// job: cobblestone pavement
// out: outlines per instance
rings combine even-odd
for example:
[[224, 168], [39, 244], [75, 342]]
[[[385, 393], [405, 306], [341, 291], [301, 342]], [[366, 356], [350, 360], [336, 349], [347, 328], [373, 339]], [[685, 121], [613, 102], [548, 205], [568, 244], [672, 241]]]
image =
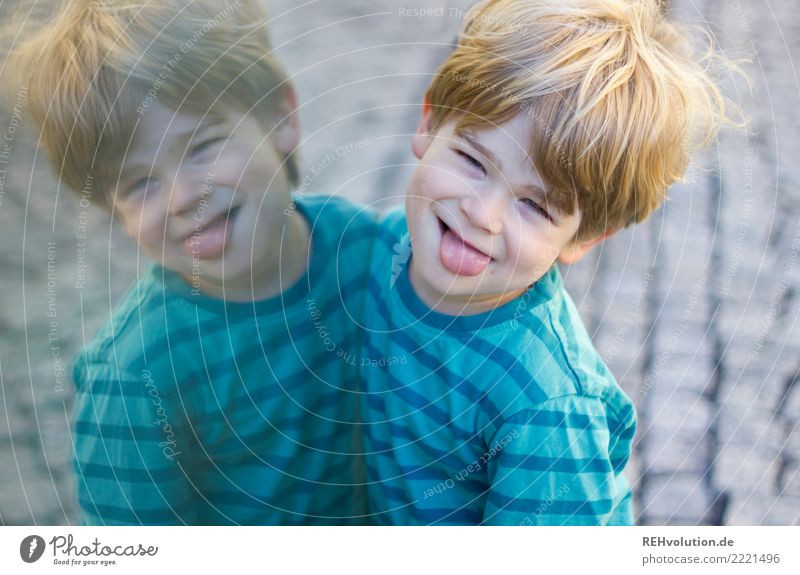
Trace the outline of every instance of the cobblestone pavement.
[[[800, 18], [792, 2], [689, 0], [672, 3], [677, 18], [708, 22], [726, 53], [752, 59], [742, 66], [754, 85], [751, 93], [741, 80], [725, 78], [726, 87], [752, 119], [747, 130], [727, 130], [707, 156], [692, 167], [686, 182], [673, 188], [670, 202], [646, 223], [618, 234], [579, 265], [562, 271], [601, 354], [636, 403], [641, 421], [630, 474], [641, 524], [800, 524], [800, 347], [797, 288], [800, 265], [800, 169], [795, 158], [800, 124], [800, 94], [796, 66]], [[67, 524], [76, 520], [69, 454], [71, 447], [68, 422], [72, 393], [68, 375], [71, 357], [100, 325], [119, 296], [147, 262], [104, 214], [65, 195], [47, 169], [19, 115], [25, 108], [24, 92], [0, 111], [0, 131], [9, 147], [0, 149], [0, 228], [2, 232], [0, 305], [0, 524]], [[274, 42], [299, 91], [305, 139], [302, 145], [303, 191], [337, 193], [385, 207], [399, 200], [414, 164], [409, 145], [424, 88], [454, 38], [465, 1], [426, 0], [410, 5], [388, 0], [314, 1], [300, 4], [279, 0], [270, 2]], [[86, 230], [86, 257], [79, 252], [79, 234]], [[409, 10], [422, 5], [435, 11], [420, 17]]]

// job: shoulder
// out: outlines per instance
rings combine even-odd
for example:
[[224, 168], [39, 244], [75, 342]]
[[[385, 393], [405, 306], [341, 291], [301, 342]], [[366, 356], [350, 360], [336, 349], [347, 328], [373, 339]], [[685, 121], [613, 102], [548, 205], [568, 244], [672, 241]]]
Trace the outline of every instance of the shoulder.
[[576, 394], [570, 394], [552, 398], [537, 404], [511, 413], [495, 426], [491, 427], [491, 432], [486, 438], [489, 445], [512, 441], [515, 446], [514, 451], [521, 453], [545, 453], [560, 459], [581, 459], [602, 461], [606, 471], [620, 472], [625, 466], [629, 458], [637, 423], [635, 411], [629, 401], [623, 404], [610, 401], [606, 398]]
[[357, 233], [364, 232], [375, 226], [378, 218], [377, 212], [369, 206], [358, 204], [341, 196], [320, 194], [304, 195], [294, 194], [293, 199], [294, 204], [308, 220], [311, 227], [322, 226], [328, 229], [334, 229], [351, 233]]
[[382, 214], [379, 219], [379, 223], [380, 227], [388, 232], [390, 232], [401, 235], [407, 231], [405, 208], [402, 204], [393, 207]]
[[153, 265], [139, 278], [111, 311], [107, 320], [99, 329], [91, 340], [75, 359], [73, 369], [73, 380], [79, 389], [88, 381], [110, 378], [121, 381], [129, 379], [142, 380], [142, 372], [152, 368], [158, 356], [168, 353], [166, 336], [168, 328], [172, 334], [178, 332], [183, 328], [189, 329], [194, 313], [184, 301], [167, 290], [158, 275], [159, 266]]
[[507, 341], [509, 351], [523, 362], [531, 378], [524, 397], [534, 410], [545, 404], [572, 406], [580, 405], [590, 408], [611, 422], [620, 422], [624, 426], [635, 424], [635, 411], [633, 403], [620, 386], [594, 346], [561, 279], [556, 268], [548, 278], [552, 292], [544, 303], [520, 314]]
[[[294, 197], [297, 208], [306, 219], [310, 227], [313, 240], [315, 257], [327, 260], [331, 259], [337, 262], [336, 268], [345, 275], [358, 274], [358, 270], [365, 269], [373, 248], [373, 242], [378, 219], [376, 211], [368, 206], [359, 205], [341, 196], [318, 195], [298, 196]], [[326, 268], [330, 267], [326, 261]]]
[[577, 393], [571, 393], [560, 396], [553, 397], [514, 412], [503, 419], [503, 425], [519, 426], [532, 425], [544, 428], [555, 428], [588, 429], [594, 427], [615, 430], [635, 426], [636, 420], [635, 410], [629, 400], [623, 403], [609, 401], [609, 396], [601, 397]]
[[[603, 395], [603, 388], [616, 384], [615, 379], [602, 360], [584, 326], [578, 312], [564, 286], [558, 269], [554, 267], [537, 283], [536, 290], [546, 290], [546, 298], [536, 293], [533, 298], [541, 297], [540, 302], [529, 300], [533, 305], [527, 304], [522, 297], [519, 303], [520, 310], [512, 324], [512, 332], [507, 340], [518, 347], [534, 368], [538, 365], [543, 376], [553, 371], [572, 381], [571, 392], [589, 395]], [[560, 395], [568, 390], [562, 384], [552, 395]]]

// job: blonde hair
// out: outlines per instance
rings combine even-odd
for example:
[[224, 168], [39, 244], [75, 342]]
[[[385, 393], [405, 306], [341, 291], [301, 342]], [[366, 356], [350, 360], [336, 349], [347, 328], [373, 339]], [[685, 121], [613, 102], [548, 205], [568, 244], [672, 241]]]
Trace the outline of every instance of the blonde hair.
[[548, 201], [569, 215], [580, 209], [583, 218], [574, 240], [586, 239], [645, 219], [665, 199], [667, 188], [685, 173], [692, 151], [713, 141], [721, 125], [727, 121], [726, 102], [706, 68], [716, 57], [711, 49], [702, 57], [696, 57], [687, 31], [665, 19], [656, 0], [483, 0], [469, 10], [456, 48], [439, 69], [425, 96], [431, 107], [433, 130], [453, 118], [457, 129], [500, 124], [525, 110], [532, 120], [533, 142], [523, 144], [543, 179], [549, 184]]
[[[266, 17], [255, 0], [190, 0], [68, 0], [54, 19], [15, 47], [6, 70], [27, 88], [30, 114], [41, 131], [40, 140], [60, 180], [73, 190], [86, 192], [87, 182], [91, 184], [90, 200], [110, 208], [111, 197], [106, 188], [113, 186], [120, 163], [138, 121], [155, 99], [175, 109], [211, 114], [214, 106], [223, 101], [255, 115], [265, 128], [278, 121], [279, 105], [292, 85], [272, 53], [265, 27]], [[299, 176], [293, 158], [288, 156], [285, 163], [290, 181], [296, 185]]]

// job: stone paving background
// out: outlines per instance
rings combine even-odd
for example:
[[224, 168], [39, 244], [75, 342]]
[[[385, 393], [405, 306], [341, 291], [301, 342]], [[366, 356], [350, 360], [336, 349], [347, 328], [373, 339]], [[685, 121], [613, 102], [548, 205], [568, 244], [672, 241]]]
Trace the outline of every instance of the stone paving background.
[[[579, 265], [562, 270], [596, 345], [638, 408], [640, 425], [629, 475], [634, 486], [640, 524], [800, 525], [800, 355], [798, 283], [800, 268], [800, 168], [797, 161], [800, 121], [800, 86], [794, 61], [799, 57], [800, 17], [792, 0], [687, 1], [672, 2], [674, 18], [708, 23], [726, 54], [752, 60], [742, 66], [753, 84], [750, 92], [742, 80], [725, 79], [726, 89], [751, 118], [747, 130], [726, 130], [706, 156], [693, 165], [686, 182], [673, 188], [670, 201], [644, 225], [619, 233]], [[72, 395], [69, 371], [73, 354], [89, 339], [145, 261], [102, 213], [65, 195], [35, 152], [35, 138], [24, 126], [25, 93], [20, 93], [0, 111], [0, 293], [0, 524], [69, 524], [77, 520], [69, 458], [71, 443], [68, 421]], [[269, 1], [275, 46], [299, 90], [305, 137], [302, 147], [304, 192], [334, 192], [361, 201], [398, 202], [414, 164], [409, 146], [423, 89], [454, 38], [465, 1], [421, 0], [414, 5], [391, 0], [315, 0], [298, 5], [288, 0]], [[88, 256], [84, 274], [79, 273], [78, 232], [86, 227]], [[410, 16], [408, 10], [422, 6], [442, 11], [422, 18]], [[15, 4], [0, 2], [0, 18]], [[51, 10], [52, 2], [39, 2], [40, 9]]]

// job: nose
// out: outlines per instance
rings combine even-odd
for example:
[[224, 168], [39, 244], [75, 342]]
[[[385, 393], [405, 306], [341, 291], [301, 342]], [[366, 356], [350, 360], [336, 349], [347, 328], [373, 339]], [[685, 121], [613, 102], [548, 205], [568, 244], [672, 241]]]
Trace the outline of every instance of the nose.
[[168, 182], [169, 188], [168, 200], [169, 204], [168, 210], [171, 215], [183, 215], [197, 210], [201, 202], [205, 200], [208, 193], [200, 183], [191, 178], [181, 174], [178, 174]]
[[482, 193], [478, 194], [472, 194], [465, 196], [461, 199], [460, 206], [470, 223], [476, 227], [485, 229], [492, 234], [498, 234], [502, 232], [503, 226], [503, 204], [504, 206], [503, 194], [499, 193]]

